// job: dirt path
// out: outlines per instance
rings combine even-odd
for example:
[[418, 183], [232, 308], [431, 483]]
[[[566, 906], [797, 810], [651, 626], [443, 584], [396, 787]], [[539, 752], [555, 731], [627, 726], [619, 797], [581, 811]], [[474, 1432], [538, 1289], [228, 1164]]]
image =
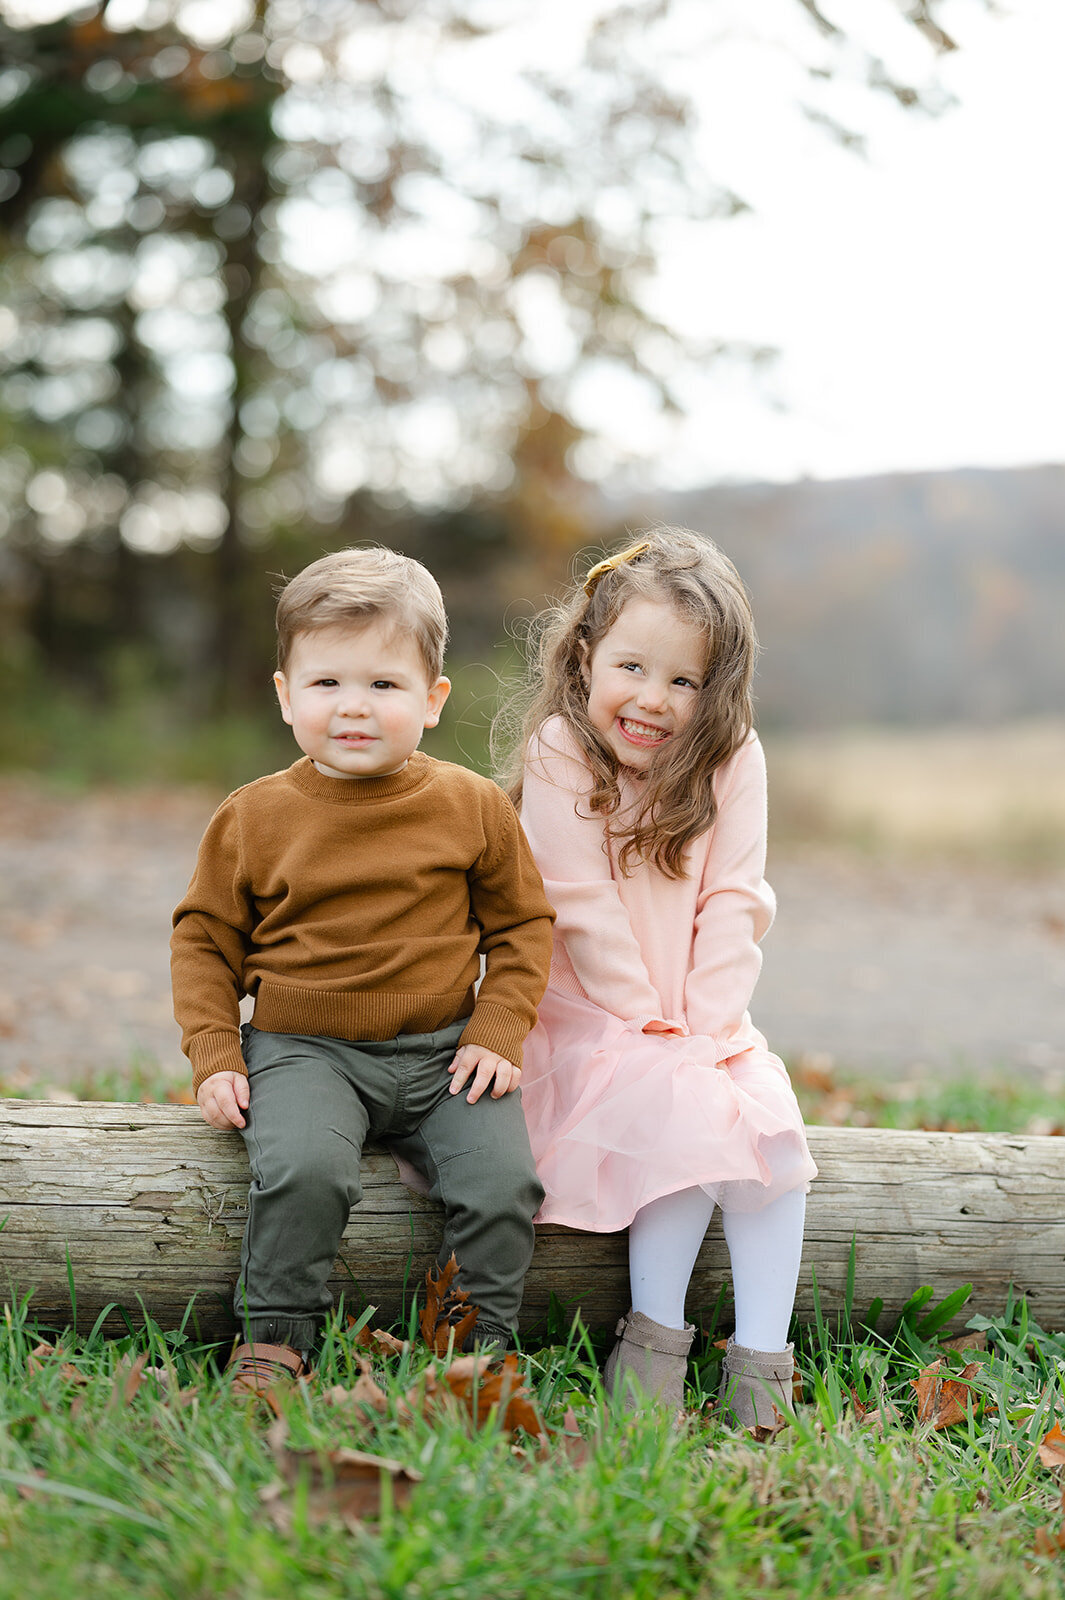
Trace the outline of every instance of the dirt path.
[[[825, 1054], [842, 1066], [902, 1075], [922, 1066], [933, 1072], [1005, 1069], [1065, 1083], [1065, 872], [1028, 877], [948, 867], [888, 864], [819, 850], [775, 856], [770, 873], [781, 907], [765, 946], [766, 962], [753, 1011], [774, 1047], [786, 1056]], [[169, 913], [184, 889], [212, 798], [201, 793], [99, 793], [63, 798], [24, 781], [0, 781], [0, 1084], [83, 1082], [90, 1074], [127, 1073], [134, 1061], [184, 1082], [185, 1068], [168, 1002]]]

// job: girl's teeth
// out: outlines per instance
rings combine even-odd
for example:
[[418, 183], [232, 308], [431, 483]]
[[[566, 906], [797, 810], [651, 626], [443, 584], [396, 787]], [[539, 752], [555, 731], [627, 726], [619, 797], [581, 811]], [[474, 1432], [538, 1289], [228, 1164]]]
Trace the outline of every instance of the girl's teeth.
[[663, 738], [667, 735], [665, 731], [639, 723], [633, 722], [627, 719], [622, 719], [622, 726], [628, 732], [639, 737], [650, 738]]

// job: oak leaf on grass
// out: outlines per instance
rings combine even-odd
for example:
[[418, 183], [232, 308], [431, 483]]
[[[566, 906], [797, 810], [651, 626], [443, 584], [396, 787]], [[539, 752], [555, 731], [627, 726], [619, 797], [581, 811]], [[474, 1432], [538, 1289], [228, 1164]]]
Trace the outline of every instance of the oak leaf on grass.
[[288, 1426], [281, 1418], [269, 1428], [267, 1437], [280, 1480], [260, 1491], [260, 1498], [275, 1525], [284, 1532], [292, 1527], [291, 1491], [305, 1484], [306, 1519], [313, 1526], [335, 1518], [352, 1527], [379, 1516], [386, 1495], [395, 1509], [405, 1507], [421, 1474], [393, 1459], [343, 1447], [329, 1450], [293, 1450], [287, 1444]]
[[1038, 1448], [1038, 1457], [1043, 1466], [1051, 1470], [1058, 1470], [1065, 1466], [1065, 1436], [1059, 1423], [1055, 1423], [1043, 1439]]
[[938, 1431], [964, 1421], [977, 1402], [978, 1396], [974, 1395], [970, 1381], [982, 1370], [979, 1362], [968, 1363], [956, 1377], [947, 1376], [943, 1371], [944, 1361], [940, 1359], [923, 1370], [911, 1384], [916, 1392], [918, 1407], [918, 1421], [931, 1424]]
[[[1035, 1539], [1036, 1553], [1044, 1557], [1057, 1558], [1065, 1553], [1065, 1515], [1056, 1531], [1053, 1527], [1041, 1527], [1036, 1530]], [[1065, 1512], [1065, 1492], [1063, 1492], [1061, 1503], [1062, 1511]]]
[[[386, 1330], [378, 1328], [371, 1329], [363, 1325], [354, 1336], [352, 1342], [355, 1347], [367, 1350], [374, 1354], [383, 1355], [400, 1355], [409, 1348], [409, 1341], [400, 1339]], [[354, 1322], [354, 1318], [349, 1318], [349, 1326]]]
[[452, 1349], [461, 1351], [467, 1337], [472, 1333], [479, 1315], [479, 1308], [471, 1304], [469, 1294], [453, 1283], [459, 1268], [454, 1251], [438, 1275], [430, 1269], [426, 1274], [426, 1302], [419, 1316], [419, 1327], [425, 1343], [438, 1355], [445, 1355]]
[[[60, 1348], [44, 1342], [39, 1342], [27, 1357], [27, 1373], [32, 1376], [38, 1375], [44, 1371], [47, 1362], [63, 1353]], [[63, 1361], [59, 1369], [60, 1375], [65, 1381], [81, 1385], [89, 1383], [88, 1376], [68, 1361]]]

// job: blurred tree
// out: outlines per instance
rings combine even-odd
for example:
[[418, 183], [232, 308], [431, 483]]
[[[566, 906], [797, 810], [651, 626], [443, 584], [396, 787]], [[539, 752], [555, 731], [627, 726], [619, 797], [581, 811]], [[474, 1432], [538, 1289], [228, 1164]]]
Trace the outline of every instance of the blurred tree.
[[[192, 48], [170, 22], [152, 30], [113, 31], [99, 10], [38, 28], [6, 29], [8, 50], [0, 114], [0, 151], [19, 180], [6, 204], [8, 314], [13, 315], [5, 396], [15, 449], [7, 453], [7, 472], [24, 476], [26, 516], [15, 519], [9, 538], [36, 568], [37, 634], [52, 661], [72, 668], [101, 655], [79, 631], [54, 628], [58, 587], [76, 588], [96, 630], [122, 640], [143, 633], [137, 557], [165, 552], [182, 543], [212, 551], [204, 612], [210, 620], [198, 657], [213, 685], [234, 684], [239, 659], [241, 536], [237, 466], [240, 408], [254, 381], [258, 353], [246, 338], [248, 311], [265, 266], [254, 233], [267, 196], [267, 163], [275, 138], [269, 111], [282, 86], [254, 55], [242, 63]], [[75, 544], [95, 552], [96, 583], [86, 598], [83, 563], [68, 559]]]
[[[661, 227], [671, 220], [728, 218], [745, 203], [695, 158], [693, 107], [668, 65], [703, 42], [712, 8], [689, 0], [606, 0], [547, 11], [533, 0], [111, 0], [37, 23], [32, 0], [0, 0], [0, 199], [5, 200], [0, 335], [0, 480], [8, 525], [0, 553], [48, 660], [79, 672], [105, 641], [140, 640], [200, 665], [217, 703], [261, 679], [246, 620], [262, 603], [245, 578], [251, 567], [296, 565], [328, 546], [399, 518], [399, 542], [426, 545], [437, 570], [483, 574], [502, 550], [521, 551], [529, 581], [587, 534], [585, 487], [625, 459], [586, 395], [626, 385], [657, 415], [677, 410], [684, 368], [720, 356], [726, 347], [694, 348], [647, 308]], [[779, 0], [783, 12], [802, 21], [811, 115], [849, 144], [857, 138], [819, 98], [819, 86], [842, 72], [909, 105], [935, 109], [936, 89], [900, 81], [811, 0]], [[953, 48], [934, 1], [894, 0], [899, 16], [938, 51]]]

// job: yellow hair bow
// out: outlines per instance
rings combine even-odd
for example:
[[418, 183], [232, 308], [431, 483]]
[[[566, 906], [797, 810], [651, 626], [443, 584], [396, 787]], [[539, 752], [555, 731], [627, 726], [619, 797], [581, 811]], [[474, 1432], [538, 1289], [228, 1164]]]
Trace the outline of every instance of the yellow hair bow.
[[588, 573], [583, 585], [586, 595], [591, 596], [598, 582], [606, 573], [635, 560], [650, 548], [650, 541], [644, 540], [598, 563]]

